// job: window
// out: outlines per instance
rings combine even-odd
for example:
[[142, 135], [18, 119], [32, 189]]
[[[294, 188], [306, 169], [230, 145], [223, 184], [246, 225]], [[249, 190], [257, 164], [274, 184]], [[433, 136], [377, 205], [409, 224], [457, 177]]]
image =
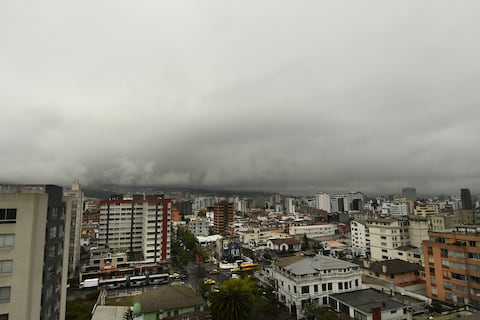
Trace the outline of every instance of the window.
[[13, 265], [13, 260], [0, 260], [0, 276], [10, 275], [12, 273]]
[[431, 290], [432, 292], [433, 293], [431, 294], [436, 296], [438, 294], [437, 289], [438, 288], [432, 287]]
[[17, 209], [0, 209], [0, 224], [11, 223], [15, 223], [16, 221]]
[[309, 286], [302, 286], [301, 289], [302, 294], [306, 294], [309, 293]]
[[343, 290], [343, 283], [339, 282], [341, 283], [338, 283], [338, 288], [339, 290]]
[[326, 291], [327, 290], [327, 286], [324, 282], [322, 285], [322, 291]]
[[14, 246], [15, 235], [13, 234], [0, 234], [0, 249], [12, 249]]
[[314, 286], [314, 292], [318, 292], [318, 286], [316, 283]]
[[11, 288], [10, 286], [6, 287], [0, 287], [0, 303], [6, 303], [10, 302], [10, 298]]
[[0, 320], [8, 320], [9, 319], [9, 315], [7, 314], [0, 314]]
[[332, 286], [333, 288], [332, 284], [333, 283], [328, 283], [328, 290], [332, 290]]

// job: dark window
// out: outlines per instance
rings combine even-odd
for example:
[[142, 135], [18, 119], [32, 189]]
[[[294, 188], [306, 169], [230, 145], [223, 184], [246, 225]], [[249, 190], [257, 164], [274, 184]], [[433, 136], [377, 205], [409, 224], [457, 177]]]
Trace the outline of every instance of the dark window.
[[314, 286], [314, 292], [318, 292], [318, 286], [316, 283]]
[[302, 291], [302, 295], [303, 294], [309, 293], [309, 286], [302, 286], [301, 291]]
[[17, 209], [0, 209], [0, 224], [12, 223], [16, 223], [16, 221]]

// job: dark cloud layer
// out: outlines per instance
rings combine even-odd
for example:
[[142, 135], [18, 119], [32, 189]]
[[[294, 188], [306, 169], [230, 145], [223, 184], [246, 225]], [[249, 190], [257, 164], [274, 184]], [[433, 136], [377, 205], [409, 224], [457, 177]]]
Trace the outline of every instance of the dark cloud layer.
[[454, 192], [463, 187], [480, 190], [478, 85], [480, 81], [480, 27], [477, 16], [480, 5], [477, 1], [417, 1], [356, 3], [339, 1], [244, 1], [240, 2], [194, 1], [165, 3], [154, 1], [29, 2], [5, 1], [0, 3], [0, 103], [1, 107], [0, 126], [0, 176], [3, 181], [68, 183], [78, 179], [84, 184], [102, 183], [178, 185], [301, 192], [362, 190], [368, 192], [395, 192], [406, 186], [415, 186], [421, 192]]

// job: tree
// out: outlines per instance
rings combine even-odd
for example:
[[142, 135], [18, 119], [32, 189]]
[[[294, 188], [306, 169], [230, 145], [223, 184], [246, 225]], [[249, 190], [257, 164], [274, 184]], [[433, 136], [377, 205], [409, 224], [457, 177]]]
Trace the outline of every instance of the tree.
[[249, 279], [230, 279], [220, 285], [218, 292], [214, 292], [209, 295], [210, 309], [214, 320], [237, 320], [248, 319], [253, 308], [255, 300], [255, 296], [258, 296], [258, 290], [255, 282]]
[[301, 246], [302, 251], [305, 251], [310, 249], [309, 240], [305, 233], [303, 239]]
[[328, 307], [318, 305], [314, 301], [310, 300], [309, 301], [305, 303], [302, 307], [302, 312], [306, 319], [311, 320], [337, 320], [338, 318], [336, 312], [331, 312]]

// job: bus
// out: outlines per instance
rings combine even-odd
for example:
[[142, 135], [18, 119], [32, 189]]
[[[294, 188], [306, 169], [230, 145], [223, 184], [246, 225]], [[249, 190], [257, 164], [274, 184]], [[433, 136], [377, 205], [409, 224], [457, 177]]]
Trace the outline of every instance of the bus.
[[240, 271], [251, 271], [251, 270], [255, 271], [259, 270], [259, 265], [255, 263], [241, 263], [239, 267]]
[[143, 275], [144, 276], [132, 276], [128, 277], [129, 286], [131, 287], [138, 286], [143, 286], [147, 284], [147, 276]]
[[161, 274], [150, 274], [148, 277], [148, 284], [168, 284], [170, 278], [168, 273], [163, 273]]
[[98, 286], [100, 288], [112, 289], [115, 288], [121, 288], [126, 287], [127, 279], [128, 278], [124, 277], [122, 278], [117, 278], [107, 279], [103, 279], [99, 281]]

